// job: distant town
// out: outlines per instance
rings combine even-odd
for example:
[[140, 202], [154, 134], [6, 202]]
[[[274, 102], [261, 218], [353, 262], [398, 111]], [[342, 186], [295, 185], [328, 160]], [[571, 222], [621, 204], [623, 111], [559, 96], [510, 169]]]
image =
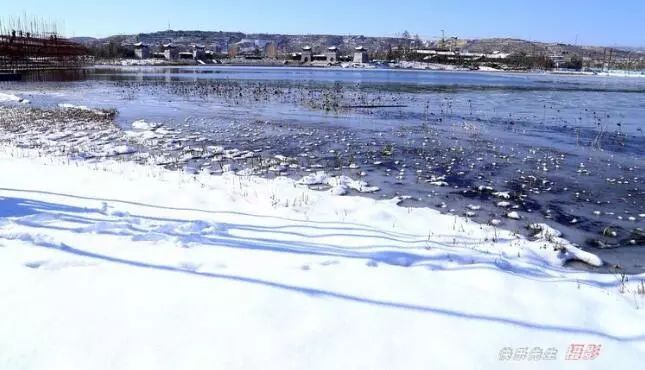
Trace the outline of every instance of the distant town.
[[170, 30], [132, 35], [118, 35], [100, 39], [88, 37], [64, 38], [57, 34], [53, 25], [25, 22], [4, 23], [0, 28], [0, 79], [18, 79], [23, 71], [47, 69], [78, 68], [94, 65], [258, 65], [360, 68], [394, 68], [438, 70], [521, 71], [551, 71], [557, 73], [607, 74], [624, 74], [645, 76], [645, 49], [575, 45], [560, 43], [548, 43], [507, 38], [467, 39], [447, 35], [442, 30], [442, 37], [425, 39], [406, 31], [395, 37], [370, 37], [358, 35], [311, 35], [247, 34], [239, 32], [183, 31]]
[[154, 33], [114, 36], [103, 39], [87, 38], [74, 38], [73, 40], [87, 46], [98, 61], [137, 64], [272, 64], [283, 65], [364, 67], [395, 63], [399, 66], [434, 69], [456, 69], [541, 70], [601, 71], [614, 70], [639, 71], [645, 70], [645, 50], [620, 48], [572, 45], [560, 43], [546, 43], [504, 38], [486, 39], [461, 39], [455, 36], [445, 36], [432, 40], [426, 40], [406, 32], [397, 37], [381, 37], [318, 35], [247, 34], [236, 32], [177, 31], [168, 30]]

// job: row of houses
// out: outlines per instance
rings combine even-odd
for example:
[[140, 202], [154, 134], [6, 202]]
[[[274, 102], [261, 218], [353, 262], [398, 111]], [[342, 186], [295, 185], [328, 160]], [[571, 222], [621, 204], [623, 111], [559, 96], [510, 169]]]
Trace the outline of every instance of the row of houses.
[[[187, 59], [199, 60], [211, 59], [217, 54], [225, 55], [224, 53], [208, 50], [205, 45], [193, 44], [181, 52], [179, 47], [172, 43], [161, 44], [157, 52], [152, 52], [150, 46], [139, 41], [134, 46], [135, 57], [140, 59], [159, 58], [168, 60]], [[370, 61], [367, 49], [362, 46], [356, 47], [351, 55], [341, 55], [340, 51], [337, 46], [331, 46], [322, 52], [316, 53], [311, 46], [303, 46], [301, 52], [291, 53], [291, 59], [303, 63], [317, 63], [336, 64], [342, 61], [364, 64]], [[277, 48], [274, 42], [270, 41], [244, 39], [229, 46], [226, 55], [231, 58], [261, 59], [266, 58], [278, 58]], [[424, 60], [429, 61], [436, 59], [459, 60], [468, 60], [493, 59], [502, 60], [509, 57], [509, 53], [494, 52], [489, 54], [481, 53], [473, 53], [457, 50], [450, 51], [441, 49], [419, 49], [414, 52], [422, 56]], [[555, 55], [549, 57], [557, 66], [564, 61], [564, 57]]]
[[[218, 54], [226, 55], [231, 58], [242, 58], [251, 59], [272, 58], [274, 59], [278, 57], [278, 52], [276, 44], [272, 41], [247, 39], [244, 39], [233, 44], [229, 45], [225, 53], [207, 49], [205, 45], [193, 44], [188, 48], [184, 47], [182, 51], [177, 45], [170, 43], [166, 43], [159, 46], [155, 52], [150, 45], [140, 42], [133, 44], [135, 57], [139, 59], [158, 58], [162, 58], [167, 60], [186, 59], [202, 60], [211, 58]], [[315, 53], [311, 46], [304, 46], [300, 52], [291, 54], [291, 59], [306, 63], [324, 62], [328, 64], [334, 64], [338, 63], [342, 60], [349, 61], [356, 63], [369, 63], [368, 50], [361, 46], [356, 47], [352, 55], [341, 55], [340, 51], [337, 46], [331, 46], [321, 53]]]
[[204, 45], [192, 44], [189, 50], [182, 51], [175, 45], [171, 43], [162, 44], [157, 52], [152, 51], [150, 46], [141, 42], [139, 42], [134, 44], [134, 54], [136, 58], [140, 59], [157, 58], [161, 58], [169, 60], [184, 59], [194, 59], [198, 60], [203, 59], [209, 54]]
[[328, 47], [326, 51], [319, 54], [315, 54], [311, 46], [305, 46], [300, 53], [291, 54], [294, 59], [299, 59], [301, 63], [305, 63], [324, 62], [330, 64], [335, 64], [341, 61], [341, 59], [350, 60], [356, 63], [369, 63], [369, 58], [367, 50], [362, 45], [355, 48], [352, 58], [341, 56], [339, 49], [335, 46]]
[[466, 51], [455, 50], [435, 49], [420, 49], [415, 51], [419, 55], [423, 55], [425, 60], [430, 60], [436, 58], [456, 59], [465, 60], [490, 59], [506, 59], [511, 55], [508, 53], [504, 53], [497, 51], [488, 54], [484, 53], [473, 53]]
[[243, 39], [238, 42], [229, 45], [227, 52], [228, 56], [232, 58], [269, 58], [273, 59], [278, 57], [278, 51], [275, 42], [269, 40], [253, 39]]
[[[466, 51], [456, 50], [434, 49], [421, 49], [415, 50], [415, 54], [423, 56], [423, 60], [428, 62], [445, 61], [458, 62], [487, 60], [488, 61], [498, 61], [503, 64], [513, 54], [496, 51], [489, 53], [471, 53]], [[571, 55], [567, 56], [560, 54], [553, 54], [549, 55], [539, 56], [548, 60], [552, 63], [552, 67], [556, 69], [565, 68], [582, 68], [583, 63], [590, 64], [593, 60], [589, 58], [582, 58], [576, 55]], [[535, 57], [535, 55], [526, 55], [526, 57]], [[602, 65], [605, 69], [609, 67]]]
[[246, 58], [277, 58], [277, 48], [274, 42], [269, 41], [244, 39], [236, 43], [228, 45], [223, 50], [219, 44], [215, 47], [208, 48], [204, 45], [198, 44], [191, 44], [189, 47], [176, 45], [171, 42], [162, 44], [158, 46], [153, 46], [140, 42], [133, 44], [134, 54], [137, 59], [160, 58], [169, 60], [184, 59], [192, 59], [199, 60], [211, 58], [217, 55], [224, 56]]

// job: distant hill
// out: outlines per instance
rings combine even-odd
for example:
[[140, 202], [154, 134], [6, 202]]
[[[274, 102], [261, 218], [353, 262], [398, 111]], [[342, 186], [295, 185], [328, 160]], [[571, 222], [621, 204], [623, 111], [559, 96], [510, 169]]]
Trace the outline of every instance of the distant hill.
[[90, 44], [100, 41], [96, 38], [90, 37], [73, 37], [69, 40], [71, 40], [78, 43], [85, 44]]
[[632, 57], [637, 58], [641, 58], [645, 57], [645, 53], [636, 49], [630, 48], [608, 48], [600, 46], [582, 46], [560, 43], [549, 43], [528, 41], [519, 39], [503, 38], [489, 38], [485, 39], [462, 40], [457, 43], [461, 49], [476, 53], [490, 53], [494, 51], [498, 51], [504, 53], [524, 53], [528, 55], [536, 55], [553, 56], [557, 55], [566, 57], [574, 55], [597, 60], [605, 57], [609, 58], [610, 52], [613, 59], [620, 59]]

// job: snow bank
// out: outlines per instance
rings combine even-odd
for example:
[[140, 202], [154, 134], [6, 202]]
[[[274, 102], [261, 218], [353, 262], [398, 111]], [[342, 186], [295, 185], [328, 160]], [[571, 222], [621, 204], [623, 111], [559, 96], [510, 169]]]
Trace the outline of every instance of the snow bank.
[[479, 71], [486, 72], [503, 72], [503, 70], [500, 70], [500, 69], [488, 66], [478, 66], [477, 70]]
[[149, 58], [151, 59], [128, 59], [120, 60], [116, 63], [125, 66], [150, 66], [165, 65], [169, 63], [168, 60], [162, 59], [155, 59]]
[[0, 102], [16, 102], [25, 104], [29, 104], [30, 102], [29, 100], [21, 98], [15, 95], [0, 92]]
[[[637, 294], [636, 285], [645, 275], [633, 276], [624, 284], [614, 276], [569, 270], [560, 266], [568, 257], [558, 245], [560, 234], [542, 226], [535, 241], [506, 231], [428, 209], [397, 208], [398, 199], [381, 201], [362, 197], [339, 197], [309, 189], [304, 183], [348, 183], [319, 173], [299, 183], [281, 176], [271, 180], [253, 177], [194, 175], [120, 162], [74, 162], [53, 158], [33, 159], [33, 152], [0, 147], [0, 369], [255, 369], [259, 368], [306, 369], [439, 369], [506, 368], [567, 368], [566, 351], [571, 344], [602, 345], [597, 359], [575, 362], [584, 369], [639, 368], [645, 352], [643, 297]], [[555, 349], [555, 360], [499, 360], [506, 346], [522, 354], [522, 348]]]
[[109, 113], [98, 109], [94, 109], [83, 105], [77, 105], [66, 103], [60, 103], [59, 102], [58, 107], [62, 109], [68, 109], [86, 111], [94, 113], [100, 115], [109, 115]]
[[603, 261], [597, 256], [591, 253], [586, 252], [575, 246], [565, 239], [562, 236], [561, 232], [544, 223], [530, 224], [528, 228], [536, 232], [534, 236], [541, 240], [552, 243], [556, 249], [560, 250], [560, 256], [563, 261], [576, 260], [584, 262], [592, 266], [599, 267], [603, 265]]
[[397, 63], [391, 63], [389, 67], [396, 68], [406, 69], [425, 70], [431, 70], [454, 71], [463, 71], [469, 69], [454, 65], [433, 63], [414, 61], [401, 61]]

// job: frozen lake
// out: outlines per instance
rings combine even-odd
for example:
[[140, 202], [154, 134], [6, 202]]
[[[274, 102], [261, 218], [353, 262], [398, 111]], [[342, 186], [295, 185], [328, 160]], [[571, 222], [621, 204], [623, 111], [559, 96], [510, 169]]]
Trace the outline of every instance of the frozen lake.
[[[382, 190], [367, 196], [390, 198], [397, 195], [410, 197], [401, 206], [435, 208], [443, 212], [465, 215], [480, 223], [492, 223], [523, 233], [530, 222], [546, 222], [563, 232], [565, 237], [628, 271], [644, 271], [645, 261], [645, 132], [645, 79], [466, 72], [430, 72], [426, 71], [232, 67], [167, 68], [163, 67], [131, 67], [123, 68], [99, 68], [58, 80], [6, 83], [2, 87], [32, 101], [34, 107], [50, 108], [65, 104], [117, 109], [116, 122], [125, 130], [132, 130], [133, 121], [157, 122], [175, 133], [167, 141], [151, 143], [151, 151], [184, 152], [185, 147], [221, 146], [250, 152], [254, 155], [225, 160], [236, 170], [253, 169], [262, 176], [284, 175], [298, 178], [319, 170], [363, 179]], [[207, 156], [192, 155], [180, 165], [189, 170], [220, 170], [222, 164]], [[257, 168], [258, 158], [270, 158], [281, 157], [285, 163], [269, 168]]]

